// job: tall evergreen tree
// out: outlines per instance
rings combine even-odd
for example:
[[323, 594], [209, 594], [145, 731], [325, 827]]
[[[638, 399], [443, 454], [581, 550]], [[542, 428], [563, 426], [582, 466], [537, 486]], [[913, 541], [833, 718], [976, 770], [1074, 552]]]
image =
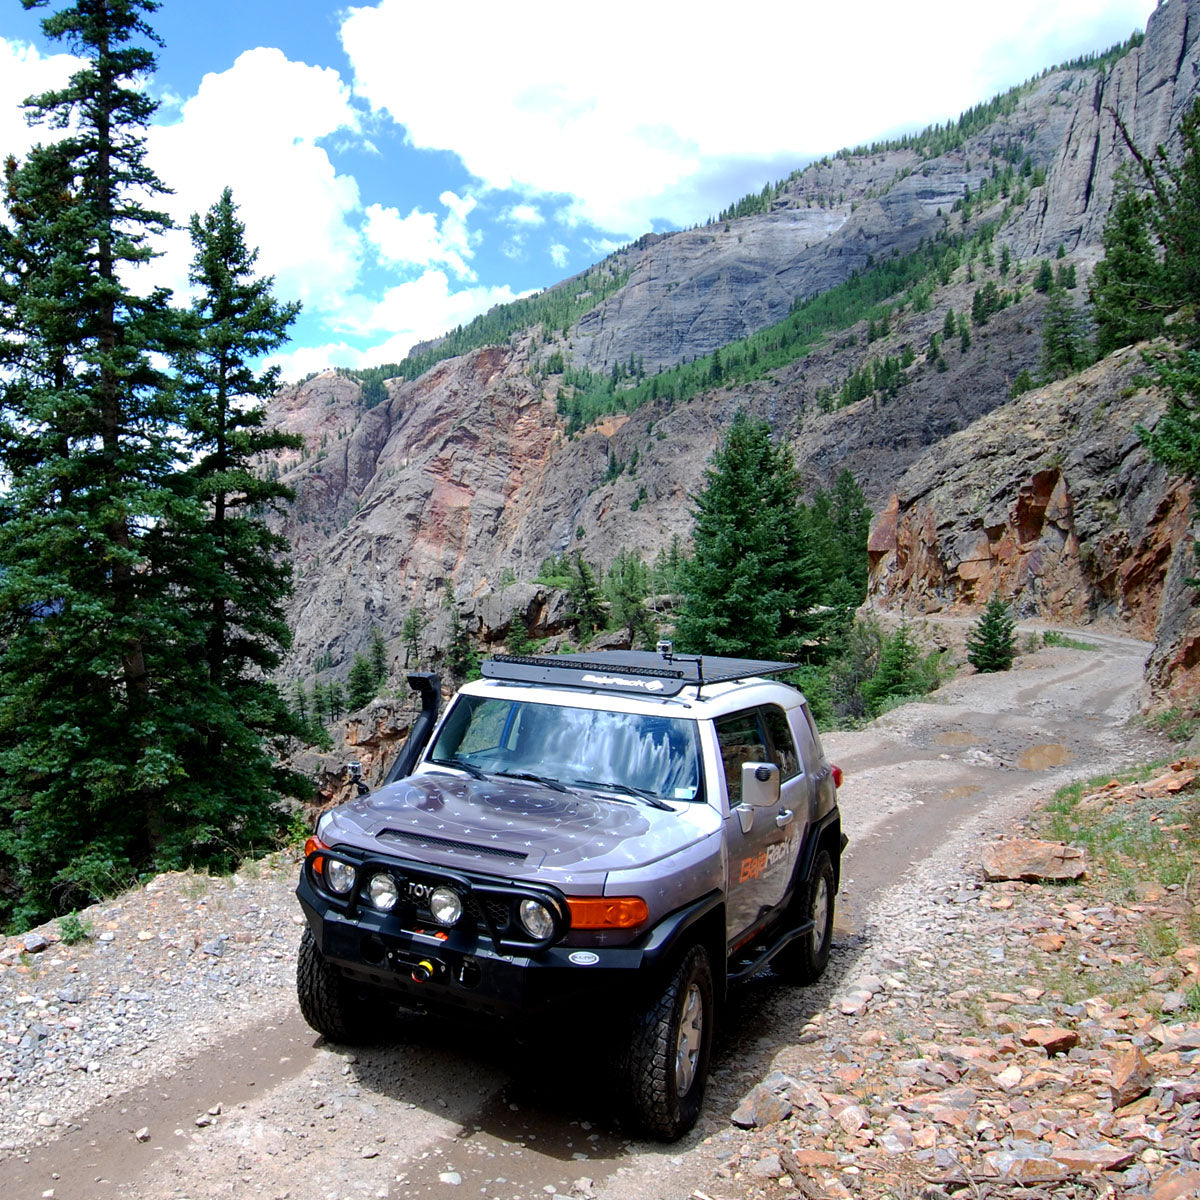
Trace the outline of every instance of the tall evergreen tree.
[[704, 489], [694, 499], [693, 554], [682, 570], [683, 601], [675, 629], [679, 649], [694, 652], [804, 660], [815, 655], [810, 640], [820, 626], [814, 608], [820, 599], [821, 571], [804, 539], [804, 520], [799, 499], [799, 480], [788, 448], [772, 445], [769, 427], [739, 411], [721, 448], [716, 451], [705, 473]]
[[377, 694], [377, 685], [374, 671], [369, 659], [361, 653], [356, 653], [348, 674], [347, 686], [348, 702], [351, 710], [357, 710], [368, 704]]
[[401, 631], [401, 637], [405, 650], [405, 669], [419, 669], [420, 663], [420, 643], [425, 624], [424, 614], [417, 608], [413, 608], [406, 614]]
[[1042, 332], [1041, 370], [1045, 380], [1061, 379], [1081, 369], [1088, 361], [1081, 319], [1065, 289], [1053, 285], [1049, 292], [1043, 317]]
[[1105, 355], [1116, 349], [1158, 335], [1162, 330], [1166, 306], [1165, 281], [1150, 233], [1148, 206], [1125, 178], [1103, 232], [1104, 257], [1096, 266], [1090, 286], [1097, 353]]
[[[254, 467], [270, 451], [303, 445], [298, 437], [266, 429], [265, 401], [277, 386], [278, 369], [257, 372], [253, 361], [281, 346], [300, 306], [275, 301], [272, 278], [254, 275], [257, 251], [249, 249], [229, 188], [203, 217], [194, 214], [189, 225], [194, 253], [189, 279], [195, 289], [186, 342], [176, 355], [177, 390], [191, 465], [174, 484], [186, 501], [151, 536], [176, 601], [195, 625], [189, 642], [202, 650], [189, 657], [195, 671], [181, 699], [192, 734], [184, 743], [183, 776], [164, 799], [172, 811], [173, 862], [223, 865], [223, 855], [266, 843], [278, 823], [279, 793], [297, 794], [301, 781], [276, 767], [278, 743], [297, 731], [285, 702], [268, 676], [292, 640], [282, 609], [292, 587], [287, 541], [266, 526], [264, 511], [291, 498], [292, 491]], [[313, 706], [318, 718], [329, 715], [325, 689], [314, 684]]]
[[139, 295], [129, 282], [151, 254], [147, 240], [169, 224], [151, 205], [164, 188], [145, 162], [145, 129], [156, 104], [139, 82], [153, 69], [155, 37], [142, 16], [158, 7], [152, 0], [79, 0], [42, 22], [48, 38], [64, 41], [83, 63], [65, 86], [28, 101], [30, 118], [65, 132], [62, 138], [5, 165], [7, 223], [0, 222], [0, 465], [6, 491], [0, 554], [0, 874], [13, 882], [13, 894], [0, 897], [0, 913], [22, 921], [44, 917], [54, 904], [75, 905], [157, 860], [170, 821], [162, 798], [184, 767], [181, 743], [188, 735], [173, 704], [185, 669], [179, 648], [188, 634], [148, 552], [147, 531], [172, 515], [179, 498], [168, 485], [178, 463], [179, 414], [157, 362], [177, 348], [180, 324], [161, 289]]

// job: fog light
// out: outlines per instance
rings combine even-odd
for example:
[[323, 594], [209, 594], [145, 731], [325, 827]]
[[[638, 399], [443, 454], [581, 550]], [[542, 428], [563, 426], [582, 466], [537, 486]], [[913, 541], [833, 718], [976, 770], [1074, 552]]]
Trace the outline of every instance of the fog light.
[[523, 899], [519, 906], [519, 918], [523, 926], [530, 936], [538, 940], [544, 940], [553, 934], [555, 927], [554, 917], [548, 908], [540, 901], [533, 899]]
[[353, 886], [355, 877], [354, 867], [350, 864], [340, 860], [330, 858], [325, 861], [324, 877], [327, 885], [331, 891], [341, 895], [349, 894]]
[[430, 896], [429, 903], [430, 911], [433, 919], [443, 926], [452, 926], [460, 919], [463, 909], [461, 898], [452, 888], [440, 886], [433, 890]]
[[389, 911], [395, 906], [398, 900], [398, 890], [395, 882], [389, 875], [381, 873], [375, 875], [370, 879], [367, 890], [370, 901], [375, 907], [383, 911]]

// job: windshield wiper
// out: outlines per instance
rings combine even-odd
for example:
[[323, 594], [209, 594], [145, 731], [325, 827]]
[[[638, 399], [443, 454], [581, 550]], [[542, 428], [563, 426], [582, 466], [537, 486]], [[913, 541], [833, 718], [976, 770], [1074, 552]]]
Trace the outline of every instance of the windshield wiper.
[[539, 783], [558, 792], [566, 793], [570, 790], [557, 779], [542, 776], [528, 772], [519, 772], [500, 771], [492, 773], [504, 777]]
[[579, 785], [597, 789], [614, 791], [640, 799], [655, 808], [666, 811], [675, 811], [672, 807], [653, 793], [627, 784], [615, 782], [605, 782], [579, 779], [572, 781]]
[[447, 766], [456, 768], [466, 772], [474, 778], [480, 780], [486, 780], [487, 776], [479, 767], [461, 758], [455, 758], [440, 760], [434, 759], [430, 761], [439, 766]]

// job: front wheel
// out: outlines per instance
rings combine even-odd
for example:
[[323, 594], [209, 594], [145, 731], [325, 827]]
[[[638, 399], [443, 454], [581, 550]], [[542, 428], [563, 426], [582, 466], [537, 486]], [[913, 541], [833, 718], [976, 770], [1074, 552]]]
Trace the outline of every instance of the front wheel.
[[813, 922], [810, 931], [781, 951], [772, 961], [772, 967], [791, 981], [804, 985], [811, 984], [821, 977], [828, 963], [832, 940], [836, 879], [831, 859], [827, 851], [822, 850], [817, 853], [810, 876], [801, 890], [797, 912], [800, 920]]
[[352, 984], [333, 966], [326, 961], [317, 946], [310, 929], [305, 927], [298, 951], [296, 980], [299, 1005], [303, 1016], [310, 1027], [331, 1041], [347, 1045], [361, 1045], [380, 1039], [386, 1024], [386, 1010], [385, 1005]]
[[647, 1134], [665, 1141], [675, 1141], [694, 1125], [701, 1111], [708, 1070], [714, 1011], [712, 972], [706, 950], [697, 944], [688, 950], [661, 990], [636, 1014], [625, 1057], [625, 1073], [634, 1119]]

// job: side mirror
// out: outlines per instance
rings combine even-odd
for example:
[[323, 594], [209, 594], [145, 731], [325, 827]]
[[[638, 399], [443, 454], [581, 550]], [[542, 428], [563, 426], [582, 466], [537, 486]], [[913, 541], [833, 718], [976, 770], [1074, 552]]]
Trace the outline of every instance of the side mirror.
[[766, 807], [778, 807], [781, 798], [780, 785], [780, 769], [775, 763], [742, 763], [741, 768], [742, 802], [755, 808]]

